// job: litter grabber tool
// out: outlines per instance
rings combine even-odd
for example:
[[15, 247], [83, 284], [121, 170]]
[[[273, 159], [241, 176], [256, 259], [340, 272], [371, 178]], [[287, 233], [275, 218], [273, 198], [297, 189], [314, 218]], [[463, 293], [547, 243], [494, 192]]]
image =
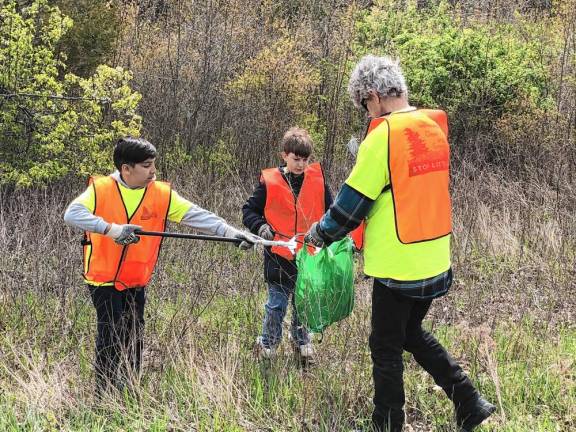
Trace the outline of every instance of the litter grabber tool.
[[[276, 241], [262, 239], [262, 241], [258, 244], [262, 244], [264, 246], [277, 246], [284, 247], [288, 248], [293, 255], [296, 253], [297, 243], [304, 244], [303, 240], [298, 240], [299, 237], [302, 238], [304, 237], [306, 233], [299, 233], [285, 241], [280, 240]], [[321, 249], [321, 248], [310, 245], [307, 246], [314, 248], [314, 255], [318, 253]], [[287, 238], [289, 237], [282, 234], [276, 233], [283, 237]]]
[[135, 230], [134, 233], [140, 236], [153, 236], [171, 238], [179, 238], [200, 240], [215, 241], [232, 243], [239, 244], [245, 240], [238, 238], [197, 234], [181, 233], [171, 232], [151, 231]]
[[[149, 231], [137, 230], [133, 232], [137, 235], [166, 237], [171, 238], [178, 238], [198, 240], [215, 241], [239, 244], [246, 240], [239, 238], [233, 238], [229, 237], [197, 234], [169, 232]], [[288, 241], [270, 241], [258, 238], [254, 243], [263, 245], [264, 246], [274, 246], [287, 247], [294, 254], [297, 244], [296, 237], [294, 237]]]
[[297, 243], [296, 236], [293, 237], [287, 241], [279, 240], [276, 241], [272, 240], [267, 240], [263, 239], [256, 244], [259, 244], [269, 247], [276, 246], [285, 247], [289, 249], [292, 254], [296, 254], [295, 253], [297, 247]]

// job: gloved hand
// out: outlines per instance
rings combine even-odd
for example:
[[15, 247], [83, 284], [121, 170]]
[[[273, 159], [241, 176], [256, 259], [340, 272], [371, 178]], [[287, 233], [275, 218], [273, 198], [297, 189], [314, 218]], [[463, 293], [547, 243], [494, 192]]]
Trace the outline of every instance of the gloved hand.
[[356, 157], [359, 149], [360, 144], [357, 138], [352, 136], [346, 145], [346, 146], [348, 150], [352, 156]]
[[237, 246], [242, 250], [247, 250], [252, 248], [258, 239], [257, 237], [252, 234], [248, 232], [240, 232], [234, 237], [244, 240]]
[[320, 230], [319, 226], [316, 221], [310, 228], [304, 238], [304, 242], [320, 248], [324, 246], [325, 242], [324, 238], [322, 236], [319, 231]]
[[139, 225], [125, 224], [120, 225], [112, 223], [109, 228], [105, 235], [113, 239], [117, 244], [122, 245], [126, 245], [135, 243], [139, 242], [140, 238], [133, 232], [136, 230], [140, 230], [143, 228]]
[[251, 249], [258, 240], [258, 237], [248, 232], [242, 231], [230, 226], [229, 225], [226, 229], [225, 235], [226, 237], [242, 239], [243, 241], [239, 243], [238, 247], [242, 250], [246, 250]]
[[258, 232], [258, 236], [266, 240], [273, 240], [274, 238], [274, 233], [269, 225], [265, 223], [259, 228]]

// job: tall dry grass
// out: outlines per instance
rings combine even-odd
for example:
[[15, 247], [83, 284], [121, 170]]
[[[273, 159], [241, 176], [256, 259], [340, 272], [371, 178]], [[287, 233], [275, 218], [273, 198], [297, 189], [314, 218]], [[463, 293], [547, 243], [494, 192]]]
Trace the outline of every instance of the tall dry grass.
[[[0, 209], [0, 378], [0, 425], [7, 430], [299, 430], [322, 431], [342, 430], [367, 423], [371, 407], [370, 359], [366, 341], [369, 333], [370, 282], [357, 277], [357, 302], [353, 316], [329, 329], [318, 347], [318, 366], [306, 372], [296, 366], [286, 342], [277, 361], [267, 368], [253, 360], [252, 345], [260, 329], [265, 293], [260, 253], [243, 253], [230, 246], [178, 240], [166, 240], [154, 280], [147, 291], [145, 362], [133, 394], [112, 394], [100, 403], [94, 403], [92, 368], [95, 319], [89, 296], [81, 280], [80, 234], [64, 226], [61, 218], [66, 205], [85, 185], [74, 184], [43, 191], [3, 194]], [[569, 356], [575, 351], [573, 330], [569, 330], [574, 321], [574, 215], [568, 201], [545, 184], [514, 182], [500, 171], [465, 161], [453, 173], [454, 227], [453, 256], [456, 281], [449, 296], [434, 303], [428, 323], [458, 358], [484, 393], [501, 406], [491, 430], [551, 430], [559, 425], [574, 426], [574, 381]], [[239, 225], [241, 203], [250, 194], [252, 179], [242, 179], [231, 167], [227, 176], [215, 181], [196, 167], [184, 172], [171, 172], [176, 190]], [[417, 365], [407, 358], [408, 424], [415, 431], [451, 430], [451, 407]], [[546, 410], [530, 405], [550, 383], [568, 390], [563, 396], [547, 393]], [[352, 161], [346, 161], [330, 178], [336, 191]], [[518, 391], [526, 392], [527, 403], [516, 400]], [[523, 389], [525, 379], [532, 379], [531, 389]], [[567, 182], [562, 194], [573, 190]]]
[[[85, 187], [76, 180], [41, 191], [0, 191], [0, 430], [60, 430], [337, 431], [367, 425], [371, 409], [371, 370], [367, 345], [370, 309], [370, 282], [357, 275], [355, 310], [350, 318], [330, 328], [318, 348], [318, 365], [305, 372], [296, 366], [286, 341], [277, 360], [267, 367], [254, 361], [251, 347], [260, 328], [265, 291], [260, 253], [243, 253], [229, 246], [167, 239], [153, 282], [147, 290], [146, 328], [143, 372], [132, 392], [113, 393], [99, 403], [94, 401], [92, 368], [96, 316], [81, 277], [80, 234], [63, 225], [62, 216], [67, 203]], [[452, 191], [454, 212], [453, 261], [456, 281], [449, 295], [433, 304], [427, 323], [470, 374], [484, 394], [499, 405], [499, 412], [485, 431], [567, 431], [576, 429], [575, 328], [576, 189], [574, 175], [576, 130], [573, 73], [573, 20], [566, 19], [565, 57], [554, 60], [551, 87], [559, 113], [530, 113], [501, 119], [486, 137], [470, 131], [466, 143], [453, 143]], [[316, 61], [330, 59], [319, 93], [325, 97], [313, 111], [328, 129], [318, 152], [331, 163], [327, 176], [335, 192], [352, 165], [341, 145], [360, 122], [341, 95], [349, 46], [331, 43], [351, 37], [339, 31], [350, 2], [341, 2], [335, 14], [318, 11], [331, 2], [300, 3], [276, 11], [273, 2], [248, 2], [254, 7], [242, 8], [242, 2], [165, 2], [179, 7], [155, 20], [126, 7], [126, 36], [118, 50], [118, 62], [135, 69], [135, 83], [144, 93], [143, 110], [148, 138], [167, 150], [180, 141], [184, 153], [172, 152], [170, 163], [161, 163], [163, 174], [181, 194], [239, 225], [241, 205], [257, 180], [257, 170], [275, 159], [271, 147], [285, 125], [264, 123], [271, 117], [264, 93], [253, 96], [259, 103], [242, 108], [219, 102], [220, 85], [237, 75], [240, 63], [280, 36], [273, 17], [286, 18], [288, 29], [299, 34], [300, 49]], [[454, 431], [451, 406], [422, 370], [408, 357], [406, 373], [408, 428], [414, 431]], [[455, 2], [487, 18], [512, 19], [511, 2]], [[226, 124], [234, 124], [236, 134], [227, 141], [216, 142]], [[296, 121], [295, 113], [279, 105], [277, 109], [286, 125]], [[193, 152], [200, 144], [212, 150], [207, 154]], [[306, 11], [306, 20], [298, 20], [298, 11]]]

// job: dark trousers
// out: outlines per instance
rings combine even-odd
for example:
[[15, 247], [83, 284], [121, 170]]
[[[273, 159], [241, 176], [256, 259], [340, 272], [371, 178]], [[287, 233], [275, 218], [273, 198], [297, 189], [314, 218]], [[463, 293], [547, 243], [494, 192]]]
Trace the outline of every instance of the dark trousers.
[[461, 368], [434, 337], [422, 328], [422, 322], [433, 300], [420, 300], [404, 296], [394, 292], [375, 279], [372, 296], [372, 329], [369, 341], [373, 365], [373, 377], [375, 390], [374, 401], [375, 408], [372, 419], [376, 430], [395, 432], [401, 431], [404, 421], [404, 409], [405, 397], [403, 381], [403, 365], [402, 354], [404, 350], [410, 352], [414, 358], [432, 377], [454, 403], [457, 409], [478, 397], [478, 393]]
[[119, 291], [113, 287], [105, 286], [99, 287], [88, 285], [97, 316], [97, 329], [95, 363], [96, 385], [97, 393], [101, 394], [110, 384], [122, 388], [129, 378], [136, 376], [140, 371], [143, 343], [144, 319], [145, 293], [144, 288], [135, 288]]

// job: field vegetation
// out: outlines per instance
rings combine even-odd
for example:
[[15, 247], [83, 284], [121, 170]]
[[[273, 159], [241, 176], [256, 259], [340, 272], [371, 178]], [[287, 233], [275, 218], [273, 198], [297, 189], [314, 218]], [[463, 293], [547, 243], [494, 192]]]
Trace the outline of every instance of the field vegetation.
[[[109, 173], [113, 140], [126, 133], [143, 136], [159, 147], [159, 177], [170, 180], [178, 192], [240, 226], [240, 207], [251, 192], [260, 170], [278, 162], [278, 139], [293, 124], [309, 129], [334, 192], [354, 165], [344, 146], [351, 136], [361, 137], [365, 119], [353, 108], [346, 94], [347, 77], [354, 63], [366, 52], [400, 56], [416, 106], [445, 108], [450, 118], [452, 154], [452, 192], [454, 211], [453, 263], [456, 279], [449, 295], [435, 302], [426, 323], [466, 369], [479, 388], [499, 409], [482, 431], [576, 431], [576, 51], [576, 2], [572, 0], [399, 1], [297, 0], [129, 0], [97, 1], [0, 0], [0, 431], [344, 431], [368, 426], [371, 410], [371, 362], [368, 347], [371, 284], [361, 275], [361, 257], [357, 257], [356, 304], [351, 316], [316, 338], [318, 363], [305, 371], [295, 362], [287, 340], [269, 366], [256, 362], [252, 350], [262, 319], [265, 290], [260, 252], [244, 253], [230, 246], [172, 239], [165, 241], [157, 271], [147, 293], [144, 368], [133, 389], [95, 400], [93, 371], [95, 314], [81, 276], [81, 234], [65, 227], [62, 217], [67, 204], [85, 188], [88, 173]], [[456, 431], [450, 403], [410, 356], [406, 356], [407, 431]]]

